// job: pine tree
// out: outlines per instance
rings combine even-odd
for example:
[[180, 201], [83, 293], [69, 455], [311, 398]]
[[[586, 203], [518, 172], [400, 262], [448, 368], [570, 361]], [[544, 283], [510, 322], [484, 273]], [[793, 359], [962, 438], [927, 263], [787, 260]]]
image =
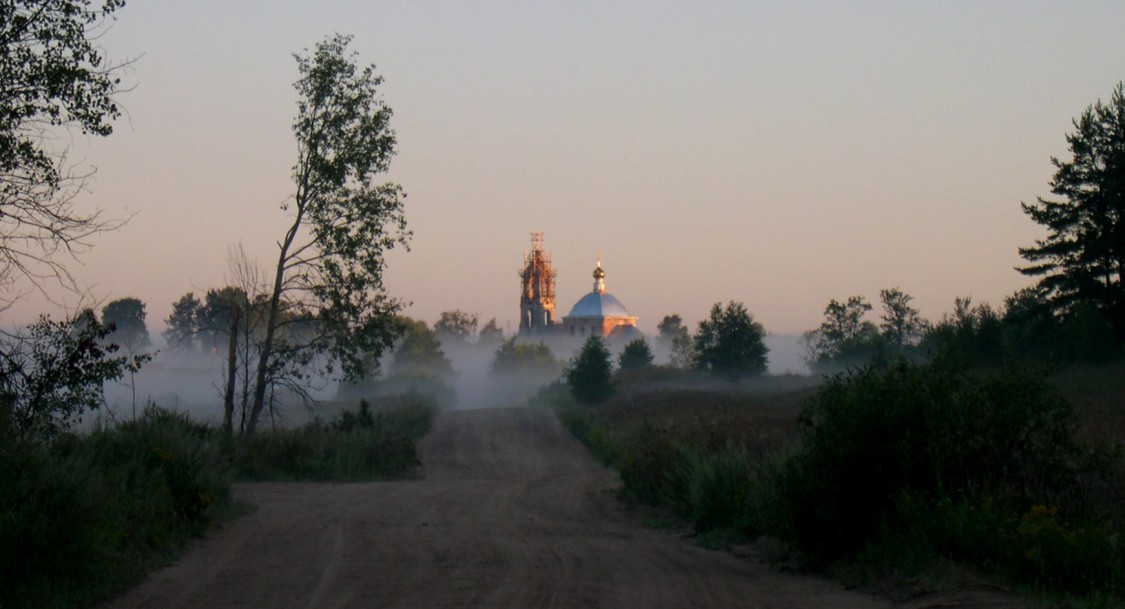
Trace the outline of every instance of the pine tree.
[[1093, 304], [1108, 320], [1118, 341], [1125, 341], [1125, 193], [1125, 87], [1119, 82], [1108, 104], [1097, 101], [1072, 122], [1076, 131], [1066, 137], [1073, 159], [1064, 162], [1052, 156], [1051, 162], [1057, 169], [1050, 184], [1052, 190], [1061, 200], [1038, 199], [1034, 204], [1021, 203], [1024, 212], [1050, 232], [1045, 239], [1037, 240], [1034, 247], [1020, 248], [1018, 253], [1032, 265], [1017, 269], [1026, 275], [1041, 276], [1037, 287], [1052, 308], [1063, 316], [1071, 315], [1081, 304]]
[[566, 381], [572, 394], [578, 401], [589, 404], [597, 404], [609, 397], [613, 392], [610, 354], [603, 338], [595, 334], [588, 338], [565, 372]]

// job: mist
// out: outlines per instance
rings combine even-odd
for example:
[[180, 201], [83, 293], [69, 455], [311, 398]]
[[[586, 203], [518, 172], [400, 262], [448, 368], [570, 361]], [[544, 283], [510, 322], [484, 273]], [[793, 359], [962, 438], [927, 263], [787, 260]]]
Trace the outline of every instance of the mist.
[[[113, 420], [128, 420], [149, 404], [184, 412], [197, 421], [218, 424], [222, 419], [222, 387], [225, 371], [225, 354], [207, 351], [171, 350], [160, 348], [138, 373], [106, 384], [104, 415]], [[445, 386], [433, 386], [430, 382], [420, 381], [410, 384], [409, 389], [435, 395], [444, 409], [456, 410], [509, 407], [523, 404], [544, 386], [561, 379], [562, 370], [581, 346], [582, 341], [569, 337], [555, 337], [545, 342], [558, 364], [557, 369], [527, 373], [499, 373], [491, 370], [498, 343], [446, 341], [441, 346], [455, 373]], [[404, 391], [402, 384], [386, 383], [393, 354], [382, 358], [380, 378], [367, 389], [344, 393], [339, 391], [339, 384], [329, 379], [314, 380], [309, 392], [319, 402], [307, 407], [298, 399], [288, 400], [281, 410], [284, 420], [293, 423], [316, 415], [327, 416], [340, 409], [350, 407], [369, 391], [374, 395], [383, 392]], [[811, 372], [802, 359], [803, 350], [798, 335], [767, 335], [764, 340], [769, 349], [768, 374], [773, 375], [807, 375]], [[668, 350], [660, 341], [648, 339], [657, 364], [668, 364]], [[624, 345], [610, 342], [609, 346], [614, 364]]]

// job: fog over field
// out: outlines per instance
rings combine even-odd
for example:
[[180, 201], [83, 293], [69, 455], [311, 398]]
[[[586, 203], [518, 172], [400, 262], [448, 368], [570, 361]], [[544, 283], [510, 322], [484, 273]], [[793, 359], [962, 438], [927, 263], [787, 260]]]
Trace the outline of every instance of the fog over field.
[[[162, 346], [137, 375], [106, 384], [106, 410], [101, 415], [122, 420], [132, 417], [134, 402], [138, 413], [148, 403], [186, 412], [199, 421], [218, 422], [222, 417], [222, 387], [226, 362], [223, 353], [194, 351], [171, 351]], [[446, 345], [443, 349], [457, 374], [453, 382], [455, 400], [445, 406], [455, 409], [502, 407], [522, 403], [550, 379], [492, 375], [489, 370], [496, 350], [482, 345], [469, 344], [464, 346]], [[801, 359], [802, 351], [798, 336], [768, 335], [764, 339], [769, 350], [768, 374], [809, 374], [809, 369]], [[325, 380], [312, 386], [312, 395], [319, 400], [331, 401], [335, 398], [338, 386], [336, 382]], [[307, 409], [293, 397], [283, 412], [294, 420], [305, 420], [309, 415]], [[580, 344], [552, 345], [555, 357], [564, 362], [570, 359]], [[650, 340], [658, 364], [667, 362], [667, 353], [657, 341]], [[383, 357], [384, 376], [393, 357]], [[334, 411], [342, 405], [332, 404], [324, 412]], [[619, 346], [613, 353], [615, 360], [620, 350]]]

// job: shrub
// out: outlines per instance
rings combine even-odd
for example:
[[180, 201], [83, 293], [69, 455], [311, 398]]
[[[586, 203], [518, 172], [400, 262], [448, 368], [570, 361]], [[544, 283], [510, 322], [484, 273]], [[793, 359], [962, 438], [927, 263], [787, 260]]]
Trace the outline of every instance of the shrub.
[[149, 407], [137, 421], [115, 427], [100, 426], [85, 436], [63, 435], [51, 443], [24, 441], [0, 445], [0, 574], [0, 595], [6, 606], [65, 607], [90, 604], [138, 578], [144, 570], [169, 558], [189, 535], [201, 535], [210, 519], [213, 507], [229, 498], [229, 483], [223, 459], [208, 430], [175, 413]]
[[849, 556], [884, 564], [919, 565], [936, 557], [948, 558], [1043, 588], [1078, 593], [1119, 594], [1125, 573], [1119, 540], [1121, 508], [1115, 502], [1121, 465], [1115, 452], [1088, 448], [1076, 439], [1070, 405], [1047, 386], [1043, 374], [1022, 370], [1007, 370], [988, 375], [971, 374], [943, 359], [926, 365], [897, 364], [879, 370], [867, 369], [832, 378], [802, 411], [803, 444], [798, 452], [768, 477], [774, 500], [760, 503], [767, 512], [760, 520], [772, 533], [792, 541], [812, 562], [829, 561]]

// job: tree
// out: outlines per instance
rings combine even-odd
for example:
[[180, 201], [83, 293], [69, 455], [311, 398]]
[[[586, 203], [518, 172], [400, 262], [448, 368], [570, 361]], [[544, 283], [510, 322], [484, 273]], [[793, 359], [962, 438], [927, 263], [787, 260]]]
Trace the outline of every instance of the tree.
[[170, 349], [175, 350], [181, 349], [189, 351], [194, 350], [199, 329], [200, 315], [203, 303], [190, 291], [174, 303], [169, 317], [165, 319], [166, 330], [162, 333]]
[[497, 324], [496, 319], [492, 317], [480, 330], [478, 336], [478, 342], [479, 344], [491, 347], [503, 341], [504, 339], [504, 332]]
[[925, 332], [927, 324], [918, 311], [909, 305], [913, 297], [896, 288], [881, 290], [880, 297], [883, 308], [882, 321], [880, 325], [881, 335], [885, 343], [893, 349], [901, 351], [903, 348], [917, 344]]
[[234, 416], [240, 378], [243, 386], [241, 403], [244, 417], [249, 397], [249, 367], [256, 362], [257, 350], [254, 339], [254, 325], [251, 314], [252, 300], [245, 289], [239, 286], [227, 286], [218, 290], [212, 289], [206, 293], [206, 305], [200, 309], [199, 327], [205, 330], [210, 341], [212, 351], [217, 354], [225, 336], [226, 364], [223, 393], [224, 405], [223, 430], [229, 435], [234, 434]]
[[103, 388], [106, 382], [120, 379], [128, 372], [136, 372], [150, 357], [146, 355], [116, 356], [118, 345], [105, 340], [110, 332], [109, 326], [99, 322], [91, 310], [87, 309], [74, 318], [60, 322], [42, 316], [24, 335], [3, 334], [0, 349], [0, 435], [5, 443], [13, 439], [49, 440], [77, 420], [84, 412], [97, 409], [103, 403]]
[[402, 336], [394, 353], [394, 359], [389, 371], [391, 375], [420, 379], [448, 381], [454, 374], [450, 361], [445, 355], [436, 333], [422, 321], [401, 316]]
[[672, 314], [664, 317], [658, 325], [659, 336], [660, 340], [669, 342], [678, 336], [689, 331], [683, 324], [681, 316], [677, 314]]
[[[108, 303], [102, 310], [102, 321], [110, 331], [106, 339], [123, 347], [127, 356], [134, 357], [150, 346], [151, 342], [145, 322], [146, 314], [144, 303], [137, 298], [123, 298]], [[128, 369], [129, 380], [127, 384], [132, 397], [131, 403], [133, 419], [135, 420], [137, 403], [136, 394], [135, 369]]]
[[492, 373], [505, 375], [520, 374], [535, 376], [552, 375], [557, 374], [560, 365], [547, 345], [541, 341], [534, 343], [518, 343], [515, 336], [502, 342], [495, 352], [490, 369]]
[[[391, 112], [376, 92], [382, 80], [373, 67], [357, 68], [355, 54], [346, 50], [352, 38], [338, 34], [318, 43], [310, 55], [295, 55], [300, 76], [295, 85], [299, 97], [297, 116], [293, 126], [299, 155], [293, 170], [295, 193], [283, 206], [292, 219], [281, 241], [267, 308], [265, 332], [255, 378], [253, 403], [247, 433], [254, 433], [271, 383], [271, 372], [286, 366], [304, 366], [323, 355], [321, 371], [332, 375], [338, 369], [345, 379], [360, 378], [384, 350], [392, 346], [401, 328], [395, 318], [403, 303], [388, 296], [383, 283], [384, 253], [398, 245], [406, 246], [410, 235], [403, 212], [404, 191], [394, 183], [376, 184], [375, 178], [388, 170], [397, 139], [390, 127]], [[280, 331], [294, 320], [301, 320], [301, 332], [287, 335]]]
[[768, 349], [763, 342], [765, 332], [761, 324], [754, 321], [742, 303], [730, 301], [725, 309], [718, 302], [713, 305], [709, 318], [701, 321], [694, 339], [697, 369], [733, 380], [741, 377], [761, 374], [766, 371]]
[[832, 298], [824, 310], [825, 320], [816, 330], [806, 333], [803, 339], [808, 350], [808, 363], [813, 366], [825, 367], [864, 361], [874, 355], [878, 346], [879, 330], [872, 322], [864, 321], [864, 317], [873, 307], [861, 296], [852, 296], [842, 303]]
[[987, 303], [974, 306], [970, 297], [956, 297], [954, 303], [954, 310], [952, 314], [945, 314], [940, 321], [928, 330], [920, 346], [928, 352], [941, 355], [950, 361], [966, 366], [989, 366], [1001, 363], [1004, 356], [1004, 326], [1000, 315]]
[[26, 0], [2, 0], [0, 8], [0, 116], [0, 284], [10, 284], [21, 276], [43, 291], [45, 280], [54, 279], [72, 290], [76, 284], [59, 258], [79, 252], [92, 235], [120, 227], [120, 223], [103, 219], [97, 210], [83, 212], [72, 205], [90, 173], [78, 174], [67, 164], [65, 148], [60, 148], [50, 132], [56, 129], [77, 129], [86, 134], [105, 136], [112, 132], [112, 122], [120, 113], [112, 98], [119, 88], [118, 66], [110, 65], [93, 42], [125, 0], [105, 0], [95, 5], [91, 0], [61, 0], [49, 2]]
[[1022, 210], [1035, 222], [1047, 228], [1048, 237], [1036, 241], [1034, 247], [1019, 248], [1019, 254], [1031, 264], [1017, 269], [1025, 275], [1041, 277], [1038, 286], [1054, 310], [1064, 316], [1083, 303], [1091, 303], [1107, 318], [1118, 341], [1125, 341], [1125, 85], [1119, 82], [1108, 104], [1098, 100], [1073, 121], [1075, 132], [1066, 136], [1072, 158], [1069, 162], [1051, 158], [1056, 171], [1050, 183], [1051, 191], [1059, 200], [1038, 199], [1034, 204], [1021, 203]]
[[478, 319], [477, 314], [470, 314], [458, 310], [441, 312], [439, 320], [434, 324], [434, 331], [442, 341], [449, 341], [462, 344], [470, 341], [477, 331]]
[[145, 304], [137, 298], [128, 297], [109, 302], [102, 310], [102, 320], [110, 329], [108, 339], [124, 347], [130, 355], [138, 352], [151, 344], [145, 321], [147, 315]]
[[658, 325], [660, 343], [669, 350], [670, 365], [677, 368], [686, 368], [692, 366], [695, 359], [694, 347], [688, 328], [683, 325], [682, 318], [677, 314], [673, 314], [664, 317]]
[[580, 402], [593, 405], [602, 402], [613, 393], [612, 374], [612, 366], [608, 349], [603, 338], [596, 333], [587, 338], [582, 347], [572, 360], [564, 373], [565, 379], [572, 395]]
[[636, 370], [646, 368], [652, 365], [654, 359], [653, 354], [647, 342], [644, 338], [639, 338], [626, 344], [622, 352], [619, 357], [619, 370], [624, 371]]

